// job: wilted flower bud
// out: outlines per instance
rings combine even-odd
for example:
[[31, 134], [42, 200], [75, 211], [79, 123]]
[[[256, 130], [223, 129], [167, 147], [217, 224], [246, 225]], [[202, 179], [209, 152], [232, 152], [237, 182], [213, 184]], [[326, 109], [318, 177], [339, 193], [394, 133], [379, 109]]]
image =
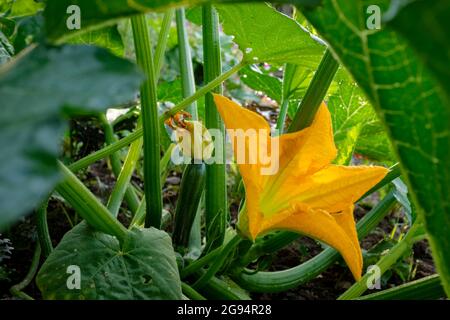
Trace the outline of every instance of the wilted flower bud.
[[196, 160], [203, 161], [208, 160], [212, 155], [214, 148], [214, 144], [211, 136], [208, 130], [203, 125], [200, 121], [184, 121], [184, 127], [175, 127], [175, 139], [178, 146], [185, 157]]

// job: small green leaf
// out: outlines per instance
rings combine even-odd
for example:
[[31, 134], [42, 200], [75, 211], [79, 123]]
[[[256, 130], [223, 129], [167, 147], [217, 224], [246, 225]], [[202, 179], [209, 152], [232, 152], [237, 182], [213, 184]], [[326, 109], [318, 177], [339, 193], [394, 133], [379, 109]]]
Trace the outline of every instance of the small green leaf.
[[2, 148], [0, 154], [0, 230], [34, 208], [52, 189], [59, 179], [56, 161], [59, 150], [60, 139], [65, 127], [64, 114], [97, 112], [133, 99], [142, 78], [135, 65], [119, 58], [102, 49], [84, 46], [66, 46], [59, 48], [48, 48], [41, 46], [4, 65], [0, 72], [0, 94], [2, 101], [2, 114], [0, 118], [0, 144]]
[[[372, 106], [365, 96], [363, 92], [353, 80], [344, 68], [338, 71], [328, 97], [328, 106], [332, 115], [333, 125], [335, 140], [338, 149], [346, 149], [351, 148], [348, 143], [354, 140], [351, 137], [356, 138], [354, 149], [355, 152], [375, 160], [393, 161], [395, 158], [391, 150], [387, 135]], [[351, 134], [349, 132], [356, 127], [361, 127]], [[382, 140], [382, 144], [377, 142]], [[358, 132], [357, 136], [353, 135]]]
[[182, 94], [182, 89], [181, 80], [177, 79], [173, 81], [165, 81], [158, 84], [158, 101], [163, 102], [170, 102], [174, 104], [180, 103], [183, 97]]
[[252, 89], [257, 91], [261, 91], [263, 92], [272, 99], [280, 103], [281, 101], [282, 82], [277, 78], [264, 73], [255, 65], [250, 65], [252, 66], [247, 66], [240, 70], [239, 74], [242, 82]]
[[335, 141], [338, 152], [337, 156], [333, 163], [340, 165], [348, 165], [351, 163], [352, 157], [356, 147], [357, 143], [359, 137], [361, 132], [362, 124], [360, 123], [346, 130], [345, 135], [339, 141]]
[[[301, 99], [305, 94], [309, 84], [311, 82], [313, 75], [313, 69], [310, 67], [305, 67], [294, 64], [286, 64], [283, 82], [283, 99]], [[293, 116], [295, 115], [295, 110]]]
[[408, 220], [408, 222], [410, 226], [415, 222], [416, 218], [416, 213], [410, 202], [409, 198], [408, 197], [408, 189], [406, 185], [401, 179], [402, 178], [398, 178], [394, 180], [393, 180], [392, 184], [393, 182], [395, 188], [394, 192], [394, 196], [397, 200], [403, 207]]
[[14, 54], [14, 49], [7, 38], [1, 30], [0, 33], [0, 65], [2, 65], [10, 60], [11, 58]]
[[[44, 299], [103, 300], [158, 299], [181, 299], [181, 284], [175, 257], [170, 238], [165, 232], [153, 228], [147, 229], [132, 229], [121, 246], [116, 238], [93, 230], [86, 223], [82, 222], [66, 234], [59, 245], [53, 251], [43, 265], [37, 276], [37, 284], [43, 295]], [[76, 272], [71, 273], [69, 266], [74, 266], [78, 267], [80, 277], [79, 290], [77, 286]]]

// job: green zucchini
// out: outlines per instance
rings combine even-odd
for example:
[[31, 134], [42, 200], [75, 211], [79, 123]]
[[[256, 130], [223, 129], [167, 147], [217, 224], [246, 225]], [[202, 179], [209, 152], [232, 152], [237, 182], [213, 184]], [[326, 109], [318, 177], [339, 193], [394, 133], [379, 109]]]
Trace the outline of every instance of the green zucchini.
[[198, 209], [204, 188], [206, 179], [206, 168], [204, 163], [200, 164], [191, 164], [187, 165], [184, 171], [181, 184], [178, 201], [177, 202], [173, 235], [173, 241], [176, 248], [182, 247], [186, 248], [188, 246], [191, 229]]

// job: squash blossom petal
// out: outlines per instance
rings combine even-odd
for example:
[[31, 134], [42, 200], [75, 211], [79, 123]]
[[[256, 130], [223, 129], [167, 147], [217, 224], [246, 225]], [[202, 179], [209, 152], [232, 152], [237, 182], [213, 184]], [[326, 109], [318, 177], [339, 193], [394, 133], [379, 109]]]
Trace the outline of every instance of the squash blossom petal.
[[274, 143], [278, 144], [278, 171], [270, 175], [261, 174], [265, 164], [259, 161], [237, 163], [247, 192], [245, 204], [239, 215], [238, 228], [244, 235], [253, 240], [260, 235], [277, 230], [287, 230], [301, 233], [324, 242], [340, 252], [350, 269], [355, 279], [360, 279], [362, 271], [362, 256], [353, 215], [354, 203], [367, 191], [381, 180], [389, 172], [386, 168], [374, 166], [340, 166], [331, 164], [337, 154], [334, 140], [330, 114], [326, 105], [322, 103], [312, 124], [303, 130], [277, 137], [270, 137], [270, 127], [263, 117], [247, 109], [220, 95], [214, 95], [215, 102], [233, 143], [235, 158], [239, 156], [237, 132], [250, 129], [258, 130], [257, 140], [247, 141], [243, 145], [246, 153], [255, 151], [255, 142], [258, 148], [269, 148]]

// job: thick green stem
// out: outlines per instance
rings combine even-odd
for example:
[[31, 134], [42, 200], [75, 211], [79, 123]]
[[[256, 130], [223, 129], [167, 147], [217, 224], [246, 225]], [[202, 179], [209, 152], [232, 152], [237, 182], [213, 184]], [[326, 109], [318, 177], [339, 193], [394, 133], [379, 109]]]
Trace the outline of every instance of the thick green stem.
[[[425, 233], [423, 226], [421, 222], [417, 220], [413, 225], [404, 238], [391, 249], [390, 249], [388, 253], [379, 260], [376, 265], [380, 271], [380, 276], [390, 269], [390, 267], [396, 263], [404, 254], [410, 250], [415, 242], [422, 239]], [[358, 297], [365, 292], [368, 288], [368, 281], [374, 276], [370, 273], [366, 273], [362, 278], [341, 295], [338, 299], [341, 300], [349, 300], [354, 299]]]
[[144, 164], [144, 190], [146, 202], [146, 219], [145, 226], [160, 228], [162, 211], [162, 201], [160, 175], [160, 141], [157, 97], [156, 82], [152, 50], [146, 19], [144, 15], [139, 15], [131, 18], [137, 63], [141, 66], [147, 78], [141, 87], [141, 116], [143, 128]]
[[14, 296], [15, 296], [24, 300], [34, 300], [32, 297], [22, 291], [23, 290], [30, 284], [34, 277], [38, 269], [41, 255], [41, 248], [39, 244], [37, 244], [34, 253], [30, 267], [28, 272], [24, 279], [19, 283], [15, 285], [10, 288], [10, 293]]
[[174, 14], [174, 9], [169, 9], [164, 15], [163, 20], [159, 34], [158, 41], [155, 51], [154, 62], [155, 77], [156, 81], [159, 79], [162, 66], [163, 66], [165, 52], [166, 50], [168, 38], [170, 31], [170, 29]]
[[106, 207], [102, 205], [99, 201], [75, 175], [65, 166], [60, 162], [58, 162], [60, 170], [63, 176], [63, 181], [57, 186], [56, 191], [70, 203], [70, 204], [78, 213], [82, 217], [94, 228], [105, 233], [115, 236], [122, 242], [125, 238], [127, 233], [127, 229], [113, 217]]
[[[199, 290], [203, 295], [209, 299], [218, 300], [252, 300], [244, 291], [239, 288], [234, 287], [228, 283], [216, 277], [212, 277], [205, 285], [202, 289]], [[198, 277], [201, 277], [207, 272], [203, 270], [198, 270], [195, 275]]]
[[324, 55], [318, 68], [300, 104], [296, 114], [287, 132], [295, 132], [303, 129], [309, 126], [312, 122], [318, 109], [323, 101], [331, 83], [339, 67], [339, 63], [334, 58], [329, 50], [327, 50]]
[[143, 143], [143, 139], [139, 139], [131, 145], [123, 166], [117, 179], [116, 183], [112, 192], [111, 193], [107, 206], [113, 216], [117, 217], [124, 196], [126, 191], [130, 189], [129, 183], [131, 179], [133, 173], [140, 156]]
[[183, 282], [181, 284], [183, 294], [191, 300], [206, 300], [206, 298], [199, 293], [197, 291], [187, 284]]
[[201, 269], [219, 256], [222, 251], [221, 247], [215, 249], [206, 255], [191, 263], [188, 266], [181, 270], [180, 275], [182, 279], [187, 277]]
[[[161, 187], [162, 189], [168, 171], [168, 167], [170, 159], [170, 156], [175, 145], [171, 144], [166, 151], [164, 155], [161, 159], [160, 164]], [[145, 218], [145, 211], [146, 206], [145, 195], [144, 196], [140, 203], [137, 211], [130, 224], [130, 230], [134, 226], [143, 225]], [[165, 226], [165, 217], [163, 213], [161, 226]]]
[[[205, 201], [206, 245], [204, 252], [206, 253], [215, 248], [221, 246], [224, 240], [225, 231], [228, 213], [226, 175], [226, 168], [225, 139], [217, 139], [214, 142], [214, 153], [215, 163], [207, 165], [206, 176]], [[207, 83], [218, 77], [221, 73], [222, 66], [221, 61], [221, 56], [218, 13], [212, 5], [208, 4], [202, 7], [203, 31], [204, 67], [204, 78]], [[205, 124], [208, 129], [213, 129], [217, 130], [221, 133], [221, 137], [225, 137], [225, 128], [215, 105], [212, 94], [207, 94], [205, 98]], [[211, 91], [217, 93], [222, 93], [222, 87], [219, 85]]]
[[446, 295], [439, 276], [440, 275], [437, 274], [429, 276], [399, 286], [357, 298], [357, 300], [433, 300], [441, 298], [445, 298]]
[[[131, 211], [135, 214], [139, 207], [139, 200], [132, 186], [128, 186], [137, 162], [139, 158], [143, 143], [142, 139], [139, 139], [130, 146], [125, 162], [122, 168], [120, 170], [121, 164], [119, 156], [117, 153], [110, 155], [114, 173], [117, 178], [116, 184], [108, 202], [108, 208], [116, 217], [117, 215], [124, 197]], [[155, 82], [159, 77], [160, 71], [166, 48], [168, 36], [170, 30], [170, 26], [174, 10], [170, 9], [164, 16], [163, 22], [159, 36], [155, 57]], [[107, 142], [110, 144], [118, 140], [114, 134], [113, 126], [109, 123], [104, 115], [100, 115], [105, 129], [105, 134]], [[142, 127], [139, 120], [138, 128]]]
[[[181, 77], [183, 93], [183, 97], [186, 98], [194, 94], [196, 90], [194, 74], [192, 61], [191, 50], [187, 33], [185, 13], [184, 7], [176, 10], [176, 18], [177, 28], [178, 42], [180, 65]], [[192, 116], [193, 121], [198, 119], [197, 105], [195, 101], [190, 105], [186, 109]]]
[[277, 121], [276, 128], [278, 130], [280, 135], [284, 132], [284, 127], [287, 113], [289, 105], [289, 100], [284, 98], [281, 104], [280, 110]]
[[41, 250], [44, 258], [47, 258], [53, 250], [53, 246], [49, 232], [47, 220], [47, 216], [48, 198], [36, 212], [36, 220], [37, 232]]
[[[114, 133], [113, 126], [109, 122], [104, 114], [100, 114], [99, 119], [103, 127], [105, 134], [105, 140], [108, 145], [110, 145], [118, 141], [117, 137]], [[137, 210], [139, 203], [139, 199], [135, 191], [132, 187], [127, 187], [125, 194], [125, 200], [131, 212], [134, 214]], [[120, 174], [122, 166], [121, 160], [118, 152], [110, 154], [110, 158], [112, 170], [116, 178], [118, 178]]]
[[[316, 277], [324, 271], [336, 261], [340, 255], [335, 249], [329, 247], [319, 254], [306, 262], [296, 267], [281, 271], [270, 272], [238, 271], [234, 278], [237, 283], [247, 290], [257, 292], [279, 292], [291, 289]], [[380, 203], [362, 218], [357, 224], [358, 235], [360, 239], [364, 238], [385, 216], [392, 208], [396, 202], [393, 192], [390, 192]]]

